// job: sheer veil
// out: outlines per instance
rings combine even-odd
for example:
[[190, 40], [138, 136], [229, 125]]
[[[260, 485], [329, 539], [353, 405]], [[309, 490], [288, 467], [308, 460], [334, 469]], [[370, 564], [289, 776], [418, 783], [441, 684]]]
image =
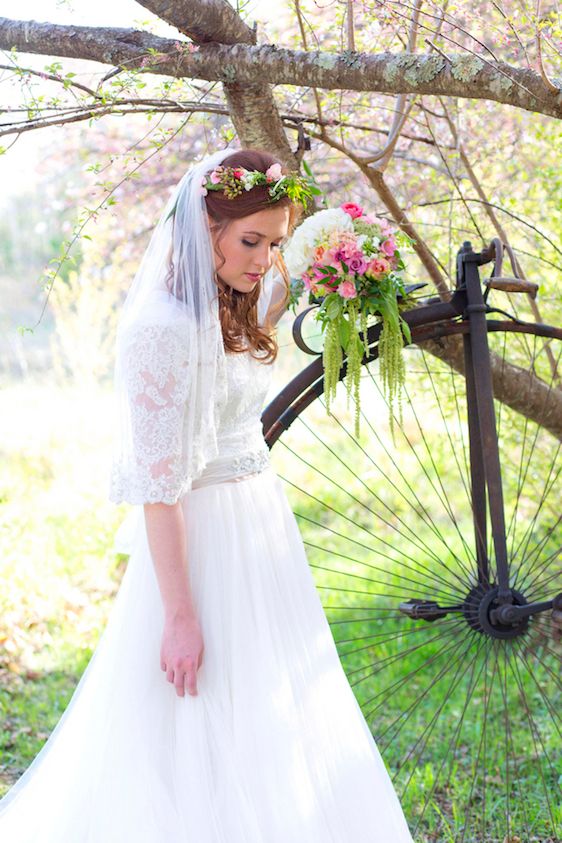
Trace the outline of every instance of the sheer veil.
[[[217, 412], [226, 390], [225, 355], [220, 324], [212, 245], [201, 186], [203, 177], [235, 150], [226, 147], [196, 163], [176, 185], [157, 224], [124, 302], [117, 327], [114, 379], [115, 420], [109, 498], [116, 503], [175, 502], [217, 454]], [[263, 317], [278, 270], [274, 266], [264, 277], [258, 305], [258, 318]]]

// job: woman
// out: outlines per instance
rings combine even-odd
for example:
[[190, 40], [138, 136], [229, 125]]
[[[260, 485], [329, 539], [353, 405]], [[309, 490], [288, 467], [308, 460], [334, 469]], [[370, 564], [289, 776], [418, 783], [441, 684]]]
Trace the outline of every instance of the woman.
[[129, 562], [105, 630], [63, 716], [34, 762], [0, 803], [0, 840], [4, 843], [321, 843], [408, 843], [412, 840], [390, 778], [343, 670], [306, 558], [303, 543], [279, 477], [271, 467], [260, 420], [277, 348], [273, 329], [286, 304], [288, 280], [279, 249], [294, 227], [307, 192], [305, 180], [284, 172], [276, 158], [260, 150], [219, 151], [193, 167], [176, 187], [153, 234], [123, 308], [117, 338], [116, 377], [117, 425], [109, 498], [143, 507], [133, 538]]

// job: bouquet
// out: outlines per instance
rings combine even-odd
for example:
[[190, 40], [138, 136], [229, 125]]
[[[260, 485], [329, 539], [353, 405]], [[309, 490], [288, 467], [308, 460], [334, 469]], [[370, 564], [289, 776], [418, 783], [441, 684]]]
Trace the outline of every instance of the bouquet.
[[413, 240], [384, 219], [367, 213], [357, 204], [347, 202], [337, 208], [322, 210], [308, 217], [295, 231], [283, 254], [289, 272], [293, 279], [290, 304], [295, 305], [305, 290], [309, 292], [309, 303], [322, 299], [315, 318], [321, 322], [324, 337], [323, 356], [326, 410], [330, 415], [330, 406], [335, 393], [343, 358], [342, 348], [347, 357], [347, 376], [346, 383], [348, 403], [352, 392], [355, 400], [355, 436], [359, 437], [360, 400], [359, 393], [362, 356], [369, 353], [367, 337], [368, 318], [371, 314], [381, 319], [383, 325], [379, 340], [380, 376], [390, 411], [390, 430], [394, 434], [394, 406], [397, 399], [401, 416], [401, 393], [405, 379], [405, 368], [402, 356], [404, 341], [411, 342], [410, 331], [399, 310], [397, 296], [405, 297], [403, 277], [405, 269], [403, 253], [411, 250]]

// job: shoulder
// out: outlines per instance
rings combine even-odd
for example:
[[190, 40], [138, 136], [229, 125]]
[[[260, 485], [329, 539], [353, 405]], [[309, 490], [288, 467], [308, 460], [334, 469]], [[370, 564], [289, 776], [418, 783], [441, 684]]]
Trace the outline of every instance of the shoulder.
[[142, 303], [135, 305], [126, 313], [118, 329], [118, 340], [123, 347], [128, 347], [134, 344], [155, 342], [156, 340], [167, 341], [169, 345], [180, 344], [189, 348], [189, 342], [196, 332], [193, 318], [188, 313], [186, 306], [165, 291], [155, 290], [145, 297]]

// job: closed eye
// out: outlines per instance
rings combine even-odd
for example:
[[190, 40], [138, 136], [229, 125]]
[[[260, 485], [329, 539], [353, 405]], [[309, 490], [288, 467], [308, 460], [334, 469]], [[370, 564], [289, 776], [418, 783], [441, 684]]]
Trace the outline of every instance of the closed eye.
[[[244, 239], [242, 239], [242, 243], [247, 246], [249, 247], [253, 247], [259, 244], [253, 243]], [[276, 243], [271, 245], [275, 248], [280, 248], [282, 244], [278, 243]]]

